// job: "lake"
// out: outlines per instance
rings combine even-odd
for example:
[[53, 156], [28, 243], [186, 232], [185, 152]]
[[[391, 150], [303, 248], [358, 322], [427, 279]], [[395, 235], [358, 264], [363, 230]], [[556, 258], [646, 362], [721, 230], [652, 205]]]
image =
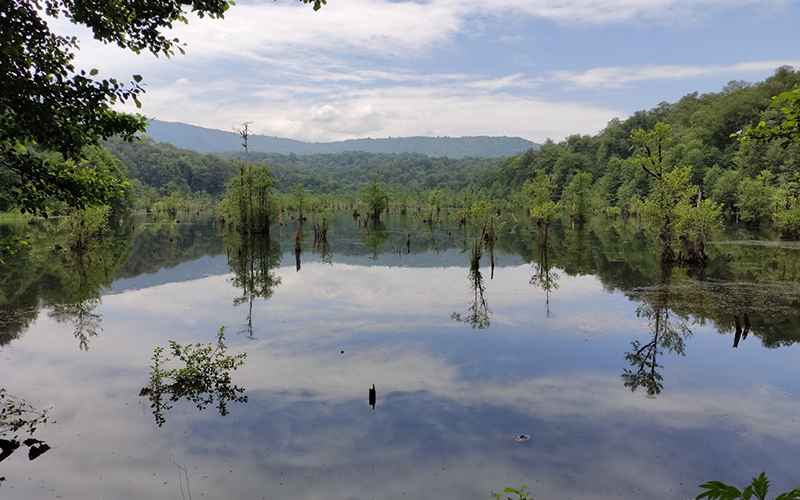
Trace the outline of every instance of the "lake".
[[[428, 226], [410, 217], [392, 215], [383, 228], [363, 228], [345, 213], [332, 219], [327, 244], [314, 244], [312, 222], [304, 223], [300, 254], [295, 251], [296, 222], [274, 227], [270, 238], [238, 238], [205, 221], [143, 222], [95, 243], [81, 256], [67, 250], [45, 223], [2, 226], [2, 238], [27, 237], [0, 266], [0, 385], [32, 414], [46, 410], [48, 418], [31, 436], [50, 447], [33, 461], [25, 444], [0, 462], [0, 495], [4, 500], [37, 499], [484, 499], [505, 487], [527, 484], [536, 499], [693, 499], [702, 481], [721, 480], [741, 485], [766, 470], [776, 492], [800, 485], [796, 461], [800, 448], [800, 247], [793, 243], [762, 240], [742, 231], [725, 235], [710, 248], [706, 269], [660, 268], [654, 247], [635, 224], [597, 219], [583, 227], [553, 226], [545, 242], [535, 228], [522, 223], [503, 226], [494, 249], [481, 248], [480, 266], [471, 265], [475, 237], [454, 222]], [[148, 384], [155, 345], [214, 342], [221, 326], [231, 353], [247, 353], [245, 364], [231, 375], [248, 400], [228, 402], [225, 411], [179, 399], [157, 419], [143, 388]], [[374, 383], [374, 407], [368, 397]]]

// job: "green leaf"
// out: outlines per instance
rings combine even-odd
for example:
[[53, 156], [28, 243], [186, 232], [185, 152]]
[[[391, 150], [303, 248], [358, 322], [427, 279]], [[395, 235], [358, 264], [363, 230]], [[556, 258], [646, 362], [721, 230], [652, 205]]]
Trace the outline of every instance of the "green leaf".
[[800, 500], [800, 488], [797, 488], [789, 492], [784, 493], [778, 496], [775, 500]]
[[769, 486], [769, 481], [764, 472], [763, 471], [760, 475], [753, 479], [752, 484], [751, 482], [752, 491], [756, 496], [760, 500], [765, 500], [768, 492]]
[[700, 485], [700, 488], [706, 490], [697, 496], [696, 500], [708, 499], [709, 500], [739, 500], [742, 496], [742, 492], [734, 487], [718, 481], [712, 481]]

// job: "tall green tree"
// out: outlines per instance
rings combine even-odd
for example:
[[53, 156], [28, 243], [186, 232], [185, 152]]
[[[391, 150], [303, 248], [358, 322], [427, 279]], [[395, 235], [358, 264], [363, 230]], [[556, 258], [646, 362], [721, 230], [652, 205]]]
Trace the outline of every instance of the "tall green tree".
[[568, 214], [574, 221], [581, 222], [585, 220], [588, 214], [590, 207], [590, 200], [592, 188], [592, 174], [588, 172], [577, 172], [571, 179], [565, 188], [563, 193], [561, 202]]
[[362, 191], [362, 199], [368, 209], [371, 219], [376, 223], [380, 221], [381, 214], [388, 209], [389, 201], [388, 195], [382, 186], [377, 181], [373, 182]]

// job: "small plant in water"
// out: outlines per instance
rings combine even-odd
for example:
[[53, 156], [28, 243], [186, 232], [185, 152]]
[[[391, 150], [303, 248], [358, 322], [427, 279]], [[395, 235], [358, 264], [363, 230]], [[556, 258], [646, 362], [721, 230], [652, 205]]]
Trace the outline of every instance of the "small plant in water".
[[492, 500], [534, 500], [529, 491], [527, 485], [523, 485], [518, 488], [506, 487], [501, 493], [492, 493]]
[[[705, 483], [700, 486], [704, 491], [697, 496], [696, 500], [706, 499], [711, 500], [748, 500], [752, 499], [761, 500], [766, 500], [769, 487], [769, 481], [766, 475], [762, 472], [748, 485], [741, 491], [735, 487], [718, 481], [713, 481]], [[794, 490], [778, 495], [774, 500], [800, 500], [800, 488], [795, 488]]]
[[[227, 406], [229, 402], [246, 403], [247, 399], [244, 388], [232, 384], [231, 373], [243, 365], [246, 357], [246, 352], [229, 356], [224, 339], [224, 328], [219, 329], [217, 343], [183, 345], [170, 340], [168, 349], [171, 359], [165, 355], [165, 348], [156, 345], [153, 352], [150, 379], [149, 384], [140, 391], [140, 396], [149, 397], [154, 417], [158, 426], [162, 426], [166, 420], [165, 413], [173, 407], [173, 403], [185, 399], [194, 403], [199, 410], [203, 410], [210, 405], [215, 405], [222, 416], [227, 415]], [[166, 368], [165, 365], [170, 362], [176, 363], [180, 366]]]

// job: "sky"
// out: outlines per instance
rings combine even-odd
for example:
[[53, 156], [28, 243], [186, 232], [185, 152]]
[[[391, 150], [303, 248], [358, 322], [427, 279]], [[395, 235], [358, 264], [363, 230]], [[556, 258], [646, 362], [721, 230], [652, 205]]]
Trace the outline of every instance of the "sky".
[[193, 18], [173, 31], [186, 45], [186, 54], [167, 59], [145, 54], [138, 55], [96, 42], [87, 31], [58, 20], [52, 24], [58, 33], [78, 34], [82, 46], [77, 61], [80, 67], [100, 69], [100, 76], [124, 78], [141, 73], [146, 87], [141, 112], [149, 117], [227, 130], [247, 120], [256, 133], [314, 141], [329, 141], [350, 138], [422, 135], [439, 136], [517, 136], [538, 142], [600, 131], [610, 119], [675, 100], [688, 93], [720, 91], [729, 80], [760, 81], [781, 65], [800, 66], [800, 0], [332, 0], [319, 11], [291, 0], [244, 0], [231, 7], [223, 20]]

